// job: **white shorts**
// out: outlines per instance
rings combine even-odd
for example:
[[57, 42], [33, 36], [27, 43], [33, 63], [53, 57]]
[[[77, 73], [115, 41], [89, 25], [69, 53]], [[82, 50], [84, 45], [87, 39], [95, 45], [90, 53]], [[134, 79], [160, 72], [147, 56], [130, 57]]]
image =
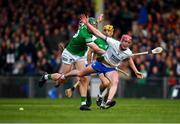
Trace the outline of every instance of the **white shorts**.
[[86, 55], [84, 56], [79, 56], [71, 54], [67, 49], [64, 49], [64, 50], [61, 56], [62, 60], [63, 63], [68, 64], [74, 64], [75, 62], [82, 61], [86, 61], [87, 57]]

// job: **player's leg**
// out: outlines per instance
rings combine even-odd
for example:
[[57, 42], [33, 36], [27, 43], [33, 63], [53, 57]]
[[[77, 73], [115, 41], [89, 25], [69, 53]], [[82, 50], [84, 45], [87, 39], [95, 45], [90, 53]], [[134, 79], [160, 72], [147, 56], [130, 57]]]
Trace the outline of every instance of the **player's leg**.
[[43, 74], [39, 82], [39, 87], [42, 87], [45, 83], [48, 79], [49, 80], [59, 81], [59, 80], [61, 76], [61, 74], [59, 74], [63, 72], [64, 73], [65, 73], [69, 72], [71, 69], [71, 68], [73, 61], [72, 55], [65, 49], [62, 54], [61, 56], [62, 60], [62, 64], [60, 68], [60, 71], [59, 70], [60, 73], [47, 74], [49, 73], [47, 73]]
[[101, 81], [99, 88], [99, 92], [100, 91], [97, 97], [96, 102], [96, 103], [99, 107], [104, 100], [104, 97], [107, 95], [110, 83], [109, 79], [106, 78], [102, 72], [101, 74], [100, 72], [99, 77]]
[[89, 84], [87, 90], [87, 95], [86, 100], [87, 98], [86, 103], [89, 108], [90, 107], [92, 103], [91, 94], [91, 92], [90, 87], [91, 89], [90, 84], [91, 78], [92, 77], [88, 76], [88, 81], [86, 81], [90, 83]]
[[100, 94], [102, 94], [104, 90], [110, 86], [110, 82], [108, 78], [106, 78], [102, 72], [101, 74], [100, 72], [99, 77], [101, 81], [100, 88], [99, 86], [100, 92]]
[[116, 103], [117, 102], [113, 101], [113, 99], [116, 93], [119, 81], [119, 76], [117, 71], [109, 71], [111, 72], [107, 72], [105, 75], [110, 81], [111, 84], [108, 97], [107, 102], [106, 100], [105, 106], [102, 106], [106, 109], [109, 108], [115, 105]]
[[[89, 83], [87, 94], [87, 98], [85, 99], [87, 99], [86, 103], [88, 107], [90, 107], [92, 103], [91, 96], [90, 88], [90, 84]], [[74, 84], [78, 84], [75, 88], [74, 85], [71, 89], [72, 93], [76, 87], [79, 89], [79, 85], [81, 82], [80, 83], [80, 78], [78, 77], [76, 77], [76, 83]], [[91, 78], [92, 77], [88, 76], [88, 82], [90, 82]]]
[[74, 65], [67, 63], [69, 64], [65, 63], [62, 63], [60, 70], [59, 68], [59, 72], [56, 76], [55, 74], [51, 76], [53, 77], [51, 78], [56, 78], [57, 80], [56, 79], [56, 83], [55, 87], [57, 87], [62, 84], [66, 82], [66, 80], [62, 80], [60, 79], [61, 75], [61, 74], [70, 72], [72, 70], [72, 66]]
[[[80, 76], [80, 79], [81, 83], [79, 85], [79, 89], [81, 97], [81, 103], [80, 110], [90, 110], [90, 109], [87, 105], [87, 98], [86, 100], [87, 96], [87, 92], [89, 83], [90, 80], [88, 76], [84, 76], [82, 73]], [[81, 59], [83, 60], [76, 62], [75, 66], [78, 70], [83, 72], [83, 69], [84, 71], [86, 67], [85, 66], [85, 60]]]
[[[76, 70], [78, 69], [74, 70], [70, 71], [70, 72], [63, 75], [62, 76], [61, 78], [65, 79], [69, 77], [75, 77], [73, 76], [83, 77], [84, 78], [84, 75], [86, 77], [85, 80], [86, 78], [85, 84], [87, 81], [89, 85], [89, 83], [91, 79], [91, 78], [88, 74], [94, 73], [95, 71], [91, 66], [90, 64], [87, 68], [86, 66], [83, 70]], [[90, 88], [89, 90], [90, 86], [88, 85], [87, 100], [87, 105], [90, 106], [92, 102], [91, 99], [90, 92]], [[82, 86], [80, 86], [79, 88], [80, 94], [82, 90]], [[79, 79], [81, 83], [82, 79], [83, 80], [82, 78]], [[82, 84], [78, 84], [80, 85]]]
[[83, 110], [89, 110], [89, 107], [85, 104], [86, 102], [87, 89], [89, 81], [87, 79], [87, 75], [92, 74], [90, 73], [94, 73], [97, 72], [93, 69], [96, 68], [96, 69], [99, 68], [95, 66], [98, 64], [93, 63], [95, 64], [91, 64], [86, 67], [84, 65], [82, 61], [80, 64], [80, 61], [77, 65], [76, 63], [77, 68], [80, 68], [80, 70], [73, 70], [68, 73], [65, 74], [60, 77], [63, 79], [65, 79], [69, 77], [77, 76], [81, 77], [81, 84], [79, 88], [81, 96], [81, 105], [80, 109]]
[[89, 65], [82, 70], [77, 70], [79, 69], [72, 70], [69, 72], [65, 74], [63, 74], [61, 75], [61, 79], [65, 79], [71, 77], [76, 77], [74, 76], [82, 77], [87, 76], [92, 73], [93, 73], [97, 72], [91, 67], [93, 66]]
[[[58, 80], [60, 79], [61, 75], [60, 73], [55, 73], [49, 74], [46, 72], [47, 73], [43, 74], [39, 82], [39, 87], [42, 87], [45, 83], [47, 80], [59, 81]], [[60, 72], [66, 73], [70, 71], [71, 69], [71, 64], [68, 64], [62, 63], [60, 70], [62, 70]], [[62, 81], [61, 82], [62, 84]]]
[[110, 82], [108, 78], [107, 79], [103, 73], [100, 77], [100, 78], [102, 81], [101, 85], [100, 86], [102, 94], [102, 96], [105, 103], [107, 100], [108, 95], [110, 86]]

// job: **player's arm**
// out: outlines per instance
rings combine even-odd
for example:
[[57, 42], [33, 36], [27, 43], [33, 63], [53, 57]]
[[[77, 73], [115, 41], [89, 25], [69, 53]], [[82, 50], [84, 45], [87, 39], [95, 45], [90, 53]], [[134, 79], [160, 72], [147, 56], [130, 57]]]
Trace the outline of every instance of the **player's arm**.
[[135, 73], [138, 79], [139, 78], [143, 78], [144, 77], [142, 73], [138, 71], [136, 67], [132, 58], [131, 56], [128, 60], [129, 65]]
[[94, 52], [100, 54], [104, 54], [105, 52], [106, 51], [102, 49], [97, 46], [98, 45], [93, 42], [95, 39], [96, 38], [91, 35], [93, 34], [90, 34], [87, 30], [87, 28], [84, 28], [83, 32], [84, 30], [84, 33], [82, 35], [83, 38], [85, 38], [86, 44], [89, 48], [93, 49]]
[[94, 53], [93, 49], [89, 48], [88, 51], [87, 56], [87, 60], [88, 64], [92, 63], [93, 59]]
[[93, 51], [100, 54], [104, 54], [105, 52], [106, 51], [102, 49], [97, 46], [94, 42], [89, 42], [91, 43], [87, 43], [87, 47], [88, 45], [92, 50], [93, 48]]
[[106, 37], [108, 36], [106, 36], [97, 29], [91, 25], [88, 21], [88, 19], [85, 15], [81, 15], [81, 22], [83, 22], [86, 26], [87, 24], [87, 26], [94, 34], [103, 39], [106, 40]]

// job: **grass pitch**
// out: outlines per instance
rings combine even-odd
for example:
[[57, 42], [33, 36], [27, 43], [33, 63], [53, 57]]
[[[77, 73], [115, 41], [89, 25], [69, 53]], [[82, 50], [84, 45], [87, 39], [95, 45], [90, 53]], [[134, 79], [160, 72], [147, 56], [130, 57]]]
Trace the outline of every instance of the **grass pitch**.
[[[95, 103], [95, 99], [93, 100], [92, 111], [80, 111], [79, 109], [80, 99], [59, 99], [55, 100], [47, 99], [0, 99], [0, 122], [14, 122], [18, 123], [23, 122], [32, 122], [30, 123], [36, 122], [41, 123], [39, 122], [48, 123], [56, 122], [63, 123], [95, 123], [121, 123], [119, 122], [127, 123], [131, 122], [136, 123], [144, 122], [145, 123], [150, 123], [159, 122], [161, 123], [180, 122], [180, 100], [161, 100], [147, 99], [143, 100], [139, 99], [116, 99], [116, 106], [107, 110], [101, 110], [97, 107]], [[23, 106], [24, 110], [22, 112], [18, 109]]]

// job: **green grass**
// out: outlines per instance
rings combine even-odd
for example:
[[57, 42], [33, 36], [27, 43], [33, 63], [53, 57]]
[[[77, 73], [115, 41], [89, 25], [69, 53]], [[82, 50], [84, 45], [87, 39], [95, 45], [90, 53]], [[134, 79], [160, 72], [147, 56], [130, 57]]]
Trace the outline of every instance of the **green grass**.
[[[61, 122], [65, 123], [92, 122], [101, 123], [105, 122], [110, 123], [122, 122], [126, 123], [131, 122], [138, 123], [142, 122], [147, 123], [162, 122], [160, 123], [167, 122], [165, 123], [176, 122], [180, 122], [180, 100], [161, 100], [147, 99], [143, 100], [139, 99], [116, 99], [117, 103], [116, 106], [107, 110], [100, 110], [95, 104], [95, 100], [93, 101], [92, 110], [90, 111], [79, 111], [79, 99], [60, 99], [56, 100], [46, 99], [0, 99], [0, 122], [17, 122], [15, 123], [24, 122]], [[23, 107], [25, 111], [19, 111], [19, 107]]]

